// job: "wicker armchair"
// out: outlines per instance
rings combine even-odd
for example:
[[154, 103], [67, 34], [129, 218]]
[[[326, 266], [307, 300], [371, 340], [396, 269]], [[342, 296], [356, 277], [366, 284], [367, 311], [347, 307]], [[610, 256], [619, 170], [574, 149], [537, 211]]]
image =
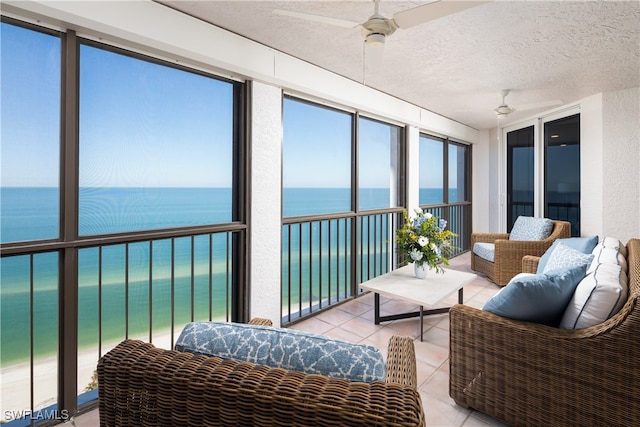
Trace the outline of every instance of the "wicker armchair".
[[[627, 245], [629, 272], [629, 294], [626, 303], [620, 311], [605, 322], [588, 328], [568, 330], [508, 319], [469, 306], [455, 305], [450, 312], [450, 396], [461, 406], [470, 407], [516, 426], [627, 426], [638, 425], [640, 412], [640, 239], [631, 239]], [[533, 270], [532, 257], [526, 257]]]
[[[115, 426], [310, 426], [332, 425], [353, 426], [425, 426], [425, 419], [420, 396], [417, 391], [416, 363], [414, 345], [410, 338], [395, 336], [390, 339], [387, 358], [386, 381], [373, 383], [353, 382], [342, 379], [331, 379], [321, 375], [289, 371], [260, 365], [155, 348], [152, 344], [129, 340], [124, 341], [100, 359], [98, 369], [100, 423], [102, 427]], [[254, 319], [251, 324], [271, 325], [269, 320]]]
[[570, 237], [571, 229], [571, 223], [564, 221], [554, 221], [554, 226], [550, 236], [543, 240], [531, 241], [509, 240], [509, 233], [472, 233], [471, 238], [471, 248], [476, 242], [495, 243], [495, 262], [491, 262], [482, 258], [471, 252], [471, 269], [485, 275], [496, 284], [503, 286], [507, 284], [511, 278], [522, 271], [522, 258], [526, 255], [541, 256], [552, 244], [557, 238], [566, 238]]

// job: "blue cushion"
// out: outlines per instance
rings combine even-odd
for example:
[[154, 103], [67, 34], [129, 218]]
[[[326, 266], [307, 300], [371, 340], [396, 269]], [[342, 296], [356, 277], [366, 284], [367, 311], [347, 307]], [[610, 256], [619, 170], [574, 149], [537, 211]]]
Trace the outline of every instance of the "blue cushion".
[[592, 262], [594, 258], [594, 254], [586, 254], [581, 252], [561, 243], [560, 242], [550, 256], [542, 272], [546, 273], [553, 270], [564, 269], [568, 269], [584, 265], [588, 267]]
[[319, 335], [289, 329], [222, 322], [193, 322], [185, 326], [175, 345], [176, 350], [252, 363], [312, 374], [318, 374], [333, 378], [340, 378], [352, 381], [372, 382], [385, 380], [386, 368], [381, 352], [373, 346], [351, 343]]
[[491, 262], [494, 262], [495, 256], [495, 243], [475, 242], [473, 248], [473, 252], [478, 256], [482, 258]]
[[554, 326], [558, 325], [579, 281], [586, 276], [586, 264], [582, 266], [566, 270], [556, 270], [548, 273], [515, 278], [486, 302], [483, 309], [501, 316], [517, 320], [528, 321]]
[[551, 233], [553, 229], [553, 221], [547, 218], [543, 218], [519, 216], [516, 220], [509, 236], [509, 240], [523, 240], [527, 241], [542, 240], [548, 237]]
[[551, 254], [560, 242], [585, 254], [590, 254], [598, 243], [598, 236], [593, 236], [591, 237], [579, 237], [556, 239], [548, 250], [541, 257], [538, 264], [537, 273], [542, 273]]

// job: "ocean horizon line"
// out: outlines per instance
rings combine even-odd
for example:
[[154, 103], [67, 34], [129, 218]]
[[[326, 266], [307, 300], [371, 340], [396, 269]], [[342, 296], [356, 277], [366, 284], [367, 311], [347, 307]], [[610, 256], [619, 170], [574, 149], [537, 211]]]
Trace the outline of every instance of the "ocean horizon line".
[[[149, 186], [138, 186], [105, 185], [99, 186], [92, 185], [90, 186], [79, 186], [80, 189], [85, 188], [89, 189], [94, 188], [125, 189], [205, 189], [231, 189], [231, 186], [213, 186], [193, 185], [189, 186], [183, 185], [171, 185]], [[57, 189], [61, 186], [31, 185], [0, 185], [0, 189], [30, 188], [35, 189]], [[321, 186], [283, 186], [284, 189], [341, 189], [339, 190], [351, 189], [351, 187]], [[388, 190], [389, 186], [370, 186], [366, 187], [360, 187], [360, 189], [373, 189]], [[440, 187], [422, 187], [421, 190], [429, 190], [440, 189]]]

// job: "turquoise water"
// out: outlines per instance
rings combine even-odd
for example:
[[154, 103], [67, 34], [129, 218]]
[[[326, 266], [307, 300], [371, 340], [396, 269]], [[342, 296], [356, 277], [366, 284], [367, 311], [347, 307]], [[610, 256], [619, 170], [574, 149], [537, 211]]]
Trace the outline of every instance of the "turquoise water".
[[[181, 325], [191, 320], [192, 257], [193, 263], [194, 319], [201, 320], [209, 319], [209, 301], [213, 301], [213, 318], [225, 319], [227, 311], [226, 303], [229, 286], [226, 273], [230, 250], [225, 235], [214, 235], [210, 250], [209, 236], [197, 236], [193, 242], [193, 251], [190, 237], [175, 239], [174, 255], [172, 259], [170, 240], [130, 244], [126, 269], [125, 245], [105, 246], [102, 251], [102, 269], [98, 268], [100, 255], [97, 248], [79, 249], [79, 286], [78, 339], [80, 349], [98, 344], [98, 319], [102, 318], [102, 342], [118, 341], [125, 337], [125, 316], [128, 310], [129, 336], [148, 336], [150, 327], [155, 333], [169, 329], [171, 325], [172, 260], [174, 265], [173, 280], [174, 325]], [[219, 188], [127, 188], [109, 189], [92, 188], [80, 190], [79, 230], [81, 235], [89, 235], [229, 222], [232, 217], [231, 190]], [[4, 257], [0, 262], [0, 358], [2, 367], [30, 359], [30, 334], [33, 327], [34, 356], [46, 356], [56, 354], [58, 342], [58, 257], [56, 252], [33, 255], [33, 280], [30, 280], [29, 256]], [[0, 193], [0, 240], [6, 242], [57, 238], [58, 232], [59, 191], [54, 188], [1, 188]], [[284, 189], [284, 215], [291, 216], [348, 211], [351, 198], [350, 189], [295, 189]], [[365, 189], [359, 194], [361, 209], [383, 208], [389, 206], [389, 191], [385, 189]], [[33, 325], [28, 323], [33, 306]], [[441, 191], [434, 190], [432, 196], [437, 198]], [[302, 282], [303, 289], [308, 289], [308, 283]], [[127, 274], [129, 286], [124, 288]], [[213, 272], [210, 282], [209, 269]], [[150, 302], [153, 310], [149, 313]]]

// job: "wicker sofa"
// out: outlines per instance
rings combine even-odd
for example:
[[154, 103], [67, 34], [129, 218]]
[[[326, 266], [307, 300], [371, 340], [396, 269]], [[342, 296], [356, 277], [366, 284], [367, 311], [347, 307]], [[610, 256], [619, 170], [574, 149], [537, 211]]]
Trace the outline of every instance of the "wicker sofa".
[[495, 283], [501, 286], [506, 285], [511, 278], [522, 271], [522, 258], [526, 255], [541, 256], [551, 245], [557, 238], [566, 238], [570, 237], [571, 231], [571, 223], [564, 221], [554, 221], [554, 226], [552, 232], [546, 239], [540, 240], [509, 240], [509, 233], [472, 233], [471, 238], [471, 248], [476, 242], [495, 243], [495, 261], [491, 262], [471, 252], [471, 269], [483, 274]]
[[[627, 261], [629, 268], [629, 293], [626, 303], [618, 313], [601, 324], [582, 329], [562, 329], [504, 318], [469, 306], [457, 305], [450, 310], [450, 396], [462, 407], [470, 407], [516, 426], [627, 426], [638, 425], [640, 412], [640, 239], [631, 239], [627, 245]], [[526, 257], [524, 271], [535, 272], [533, 257]]]
[[[100, 426], [321, 426], [328, 425], [355, 426], [425, 426], [425, 419], [420, 397], [417, 391], [416, 363], [414, 345], [410, 338], [395, 336], [390, 339], [386, 364], [386, 380], [371, 383], [357, 382], [311, 374], [189, 353], [159, 349], [148, 343], [126, 340], [102, 357], [98, 364]], [[270, 325], [270, 320], [254, 319], [250, 323], [256, 325]]]

